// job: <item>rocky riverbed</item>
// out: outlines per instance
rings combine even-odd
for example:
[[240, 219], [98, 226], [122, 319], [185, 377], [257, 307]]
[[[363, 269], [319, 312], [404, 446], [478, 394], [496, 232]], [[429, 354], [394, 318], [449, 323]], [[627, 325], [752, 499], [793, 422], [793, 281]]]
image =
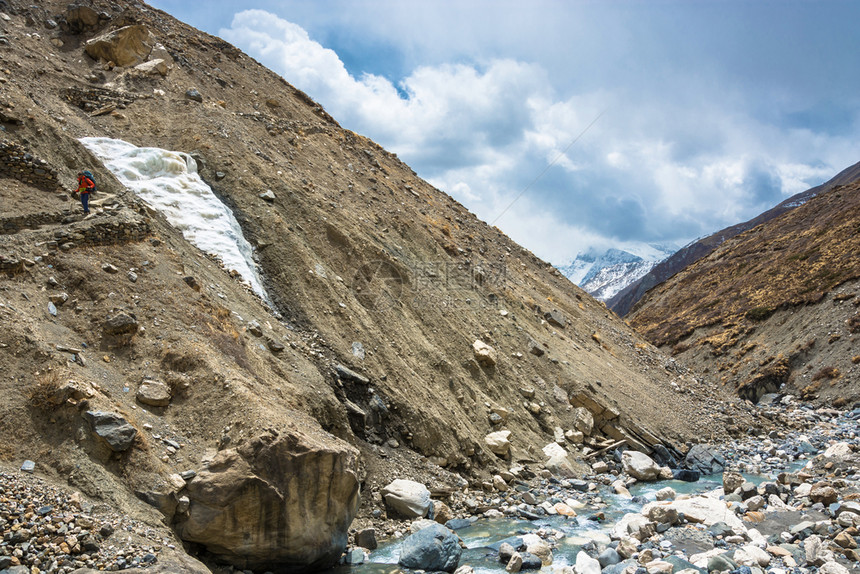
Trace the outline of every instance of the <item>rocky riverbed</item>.
[[[457, 571], [461, 574], [537, 569], [560, 574], [666, 574], [704, 572], [731, 572], [735, 574], [837, 574], [860, 571], [857, 530], [860, 525], [860, 411], [811, 410], [788, 401], [760, 409], [761, 415], [780, 420], [794, 431], [777, 431], [725, 444], [690, 449], [695, 456], [681, 462], [674, 475], [689, 479], [702, 471], [715, 471], [692, 482], [666, 478], [671, 472], [630, 452], [612, 451], [591, 463], [592, 473], [584, 477], [560, 479], [534, 464], [515, 464], [484, 482], [443, 494], [415, 481], [394, 481], [379, 494], [381, 506], [372, 522], [358, 521], [351, 532], [351, 544], [338, 571], [373, 574], [404, 569]], [[159, 572], [202, 571], [199, 562], [178, 562], [175, 541], [161, 529], [154, 529], [23, 471], [0, 472], [0, 574], [83, 573], [101, 570], [146, 569]], [[219, 574], [239, 571], [232, 568], [213, 566]]]
[[[680, 572], [732, 572], [736, 574], [837, 573], [860, 571], [860, 555], [857, 550], [860, 519], [860, 441], [857, 436], [860, 411], [814, 410], [796, 405], [789, 399], [760, 409], [761, 416], [784, 420], [794, 432], [774, 431], [767, 436], [750, 436], [732, 443], [696, 448], [693, 460], [679, 461], [681, 465], [714, 472], [696, 481], [662, 480], [668, 470], [614, 450], [592, 464], [593, 473], [580, 479], [558, 479], [528, 465], [513, 466], [477, 490], [465, 488], [444, 500], [432, 500], [427, 515], [409, 522], [380, 519], [376, 527], [354, 531], [356, 544], [345, 557], [352, 570], [393, 571], [398, 563], [417, 569], [416, 553], [427, 561], [423, 569], [470, 571], [516, 571], [530, 568], [582, 574], [670, 574]], [[440, 521], [449, 528], [428, 535], [415, 534]], [[388, 512], [404, 512], [404, 505], [392, 499]], [[448, 532], [459, 537], [458, 545], [450, 545]], [[372, 550], [378, 535], [382, 542], [379, 549]], [[397, 491], [396, 500], [410, 495]]]

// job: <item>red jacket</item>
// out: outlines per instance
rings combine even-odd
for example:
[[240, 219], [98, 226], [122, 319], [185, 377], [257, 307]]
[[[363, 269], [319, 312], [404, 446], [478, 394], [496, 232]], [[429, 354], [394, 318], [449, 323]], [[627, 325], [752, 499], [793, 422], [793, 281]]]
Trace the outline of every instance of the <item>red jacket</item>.
[[95, 182], [91, 179], [84, 175], [79, 175], [78, 180], [79, 186], [77, 190], [79, 194], [89, 193], [95, 189]]

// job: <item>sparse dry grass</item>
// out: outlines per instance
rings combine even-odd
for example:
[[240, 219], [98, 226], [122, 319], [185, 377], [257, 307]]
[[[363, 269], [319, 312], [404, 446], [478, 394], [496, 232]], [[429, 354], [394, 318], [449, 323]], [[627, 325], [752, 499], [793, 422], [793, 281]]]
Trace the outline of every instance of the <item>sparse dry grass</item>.
[[28, 399], [31, 405], [40, 410], [51, 410], [57, 406], [57, 398], [66, 376], [58, 370], [50, 369], [36, 375], [36, 382], [29, 390], [28, 395]]
[[839, 370], [835, 367], [829, 366], [831, 367], [825, 367], [821, 369], [814, 374], [812, 378], [813, 381], [817, 381], [825, 379], [831, 379], [829, 380], [837, 379], [841, 374]]

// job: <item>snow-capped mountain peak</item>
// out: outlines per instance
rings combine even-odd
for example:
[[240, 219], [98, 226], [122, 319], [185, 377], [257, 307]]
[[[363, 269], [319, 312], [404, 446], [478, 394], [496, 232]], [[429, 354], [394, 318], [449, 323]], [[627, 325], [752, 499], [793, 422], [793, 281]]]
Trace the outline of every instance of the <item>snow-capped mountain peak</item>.
[[642, 244], [623, 249], [610, 248], [602, 252], [591, 249], [579, 254], [567, 265], [557, 267], [561, 272], [571, 280], [599, 300], [607, 300], [631, 283], [642, 277], [660, 261], [676, 251], [677, 247], [673, 245], [654, 245]]

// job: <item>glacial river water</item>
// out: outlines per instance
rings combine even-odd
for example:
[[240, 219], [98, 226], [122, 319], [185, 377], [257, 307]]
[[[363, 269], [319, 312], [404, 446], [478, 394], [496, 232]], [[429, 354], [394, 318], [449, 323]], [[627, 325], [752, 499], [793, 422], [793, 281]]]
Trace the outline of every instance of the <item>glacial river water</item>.
[[[600, 497], [605, 505], [599, 508], [588, 506], [577, 511], [577, 517], [548, 516], [532, 521], [510, 518], [479, 519], [472, 526], [456, 531], [467, 547], [460, 560], [460, 565], [468, 565], [475, 569], [476, 574], [500, 574], [505, 572], [504, 564], [498, 562], [497, 553], [489, 546], [510, 537], [519, 536], [542, 529], [561, 531], [564, 535], [553, 550], [553, 565], [543, 567], [542, 572], [551, 572], [557, 568], [574, 564], [577, 553], [588, 543], [609, 544], [611, 531], [617, 520], [627, 513], [640, 511], [644, 503], [656, 500], [656, 492], [668, 486], [674, 489], [678, 495], [685, 494], [696, 495], [722, 487], [722, 475], [711, 475], [692, 483], [674, 480], [635, 484], [630, 489], [633, 500], [618, 495], [605, 487], [601, 487]], [[404, 569], [397, 564], [403, 538], [381, 542], [379, 548], [370, 553], [369, 559], [363, 564], [350, 566], [341, 566], [331, 571], [335, 574], [390, 574]], [[759, 475], [744, 475], [749, 481], [757, 484], [776, 477]], [[599, 522], [588, 518], [598, 512], [602, 512], [606, 519]], [[800, 467], [806, 461], [799, 461], [793, 466]]]

